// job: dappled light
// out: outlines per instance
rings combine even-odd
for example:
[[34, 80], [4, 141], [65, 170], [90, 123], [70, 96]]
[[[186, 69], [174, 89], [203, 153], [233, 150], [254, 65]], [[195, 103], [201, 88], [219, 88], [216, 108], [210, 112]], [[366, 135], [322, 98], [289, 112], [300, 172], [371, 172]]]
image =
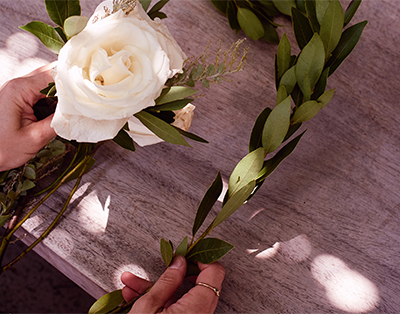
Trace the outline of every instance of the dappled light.
[[352, 269], [342, 260], [332, 255], [324, 254], [316, 257], [311, 264], [311, 273], [314, 279], [318, 281], [326, 290], [326, 296], [333, 306], [341, 310], [351, 313], [364, 313], [372, 310], [379, 304], [379, 292], [376, 286], [369, 280], [358, 272]]
[[[78, 211], [77, 218], [80, 224], [88, 231], [95, 234], [98, 233], [105, 233], [107, 225], [109, 216], [109, 206], [111, 202], [111, 197], [112, 196], [108, 195], [103, 205], [95, 191], [92, 191], [86, 195], [82, 198], [77, 206]], [[72, 202], [77, 199], [81, 197], [86, 191], [89, 185], [89, 183], [83, 185], [78, 189], [73, 198]]]
[[120, 289], [124, 286], [121, 281], [121, 274], [126, 271], [128, 271], [132, 273], [137, 276], [149, 281], [150, 281], [150, 279], [146, 271], [141, 267], [137, 265], [133, 264], [125, 264], [127, 265], [122, 265], [118, 268], [115, 271], [113, 275], [113, 284], [115, 288], [116, 289]]
[[[13, 78], [28, 74], [33, 70], [49, 63], [49, 61], [41, 58], [35, 57], [39, 49], [39, 41], [30, 34], [26, 32], [18, 32], [9, 36], [6, 42], [6, 47], [0, 50], [0, 63], [6, 63], [9, 66], [1, 68], [3, 72], [1, 78], [0, 85], [4, 84], [6, 79]], [[21, 42], [25, 42], [25, 46], [21, 46]]]

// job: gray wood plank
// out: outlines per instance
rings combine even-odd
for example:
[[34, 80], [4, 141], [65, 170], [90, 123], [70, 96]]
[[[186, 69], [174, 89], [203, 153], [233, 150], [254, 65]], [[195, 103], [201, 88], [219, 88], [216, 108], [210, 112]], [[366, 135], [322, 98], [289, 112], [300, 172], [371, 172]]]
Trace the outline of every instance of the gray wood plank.
[[[400, 313], [399, 288], [400, 238], [399, 153], [400, 81], [398, 61], [400, 56], [397, 40], [400, 34], [400, 7], [398, 2], [365, 0], [355, 18], [355, 22], [368, 19], [369, 23], [359, 44], [342, 66], [329, 80], [329, 88], [337, 88], [333, 101], [305, 126], [308, 130], [294, 153], [274, 172], [258, 194], [212, 234], [235, 244], [235, 250], [221, 261], [228, 271], [217, 312], [308, 313]], [[159, 253], [159, 241], [162, 236], [177, 243], [190, 232], [195, 210], [208, 186], [220, 169], [225, 182], [235, 165], [246, 153], [248, 140], [255, 117], [266, 105], [273, 106], [275, 97], [273, 63], [276, 45], [247, 40], [250, 50], [246, 70], [233, 77], [233, 81], [214, 86], [203, 97], [196, 99], [195, 119], [191, 131], [210, 140], [208, 145], [194, 143], [192, 149], [164, 143], [139, 149], [134, 153], [126, 152], [110, 143], [101, 148], [96, 157], [96, 166], [85, 178], [81, 189], [61, 223], [38, 249], [39, 253], [95, 297], [122, 286], [118, 279], [123, 270], [129, 269], [154, 281], [165, 270]], [[47, 21], [42, 1], [3, 0], [1, 8], [0, 39], [1, 83], [26, 70], [55, 59], [51, 53], [16, 27], [35, 19]], [[165, 22], [187, 55], [199, 55], [210, 39], [216, 42], [220, 39], [226, 48], [238, 38], [229, 28], [226, 19], [205, 0], [192, 1], [174, 0], [165, 8], [169, 17]], [[38, 236], [59, 209], [71, 186], [65, 186], [23, 226], [31, 238]], [[98, 2], [93, 0], [82, 1], [83, 13], [89, 16]], [[293, 44], [292, 32], [287, 19], [280, 19], [287, 26], [278, 32], [288, 32]]]

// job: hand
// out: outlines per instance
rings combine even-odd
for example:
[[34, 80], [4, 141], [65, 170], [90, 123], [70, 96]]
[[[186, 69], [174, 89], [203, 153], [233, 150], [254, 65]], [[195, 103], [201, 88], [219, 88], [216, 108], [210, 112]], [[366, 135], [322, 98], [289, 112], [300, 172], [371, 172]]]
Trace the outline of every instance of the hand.
[[[122, 282], [126, 285], [122, 291], [124, 298], [127, 302], [136, 297], [146, 292], [151, 286], [151, 290], [137, 300], [129, 313], [186, 313], [214, 313], [216, 307], [218, 302], [218, 298], [214, 291], [209, 288], [203, 286], [197, 285], [175, 302], [171, 298], [182, 283], [186, 273], [186, 259], [181, 256], [176, 256], [171, 264], [164, 273], [154, 285], [147, 281], [136, 276], [129, 272], [124, 272], [121, 277]], [[196, 283], [202, 282], [214, 287], [220, 291], [225, 274], [225, 270], [220, 263], [216, 262], [211, 264], [203, 264], [199, 263], [198, 266], [201, 272], [196, 279]]]
[[46, 66], [42, 67], [23, 77], [17, 78], [9, 81], [2, 86], [0, 90], [0, 171], [11, 169], [22, 165], [30, 159], [56, 135], [54, 131], [50, 126], [52, 115], [38, 122], [34, 114], [32, 107], [38, 100], [44, 97], [39, 91], [47, 86], [49, 82], [53, 81], [51, 70], [56, 64], [53, 63]]

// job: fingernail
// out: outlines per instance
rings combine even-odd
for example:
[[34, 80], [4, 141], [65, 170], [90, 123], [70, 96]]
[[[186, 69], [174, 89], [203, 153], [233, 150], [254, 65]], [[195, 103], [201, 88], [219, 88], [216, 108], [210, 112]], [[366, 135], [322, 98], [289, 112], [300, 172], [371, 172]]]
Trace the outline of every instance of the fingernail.
[[183, 265], [183, 256], [179, 255], [177, 256], [176, 256], [170, 265], [169, 268], [176, 269], [180, 269]]

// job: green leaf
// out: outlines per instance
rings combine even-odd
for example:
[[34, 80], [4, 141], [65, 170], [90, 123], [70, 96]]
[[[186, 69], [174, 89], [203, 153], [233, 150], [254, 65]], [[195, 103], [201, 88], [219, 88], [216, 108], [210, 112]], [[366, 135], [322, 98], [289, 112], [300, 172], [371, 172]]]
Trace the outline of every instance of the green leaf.
[[190, 146], [180, 133], [171, 125], [149, 113], [145, 111], [142, 111], [134, 115], [151, 131], [156, 135], [165, 141], [170, 143], [175, 144], [186, 146]]
[[105, 294], [100, 298], [93, 304], [89, 310], [88, 314], [101, 314], [110, 312], [116, 308], [122, 303], [124, 302], [124, 299], [122, 295], [122, 289]]
[[162, 94], [156, 99], [156, 105], [160, 105], [170, 103], [193, 95], [198, 92], [199, 91], [197, 91], [190, 87], [176, 86], [175, 86], [168, 88], [164, 89]]
[[296, 4], [294, 0], [273, 0], [273, 2], [276, 8], [282, 13], [286, 15], [291, 16], [291, 9], [292, 7], [296, 8]]
[[291, 101], [290, 97], [288, 97], [273, 109], [266, 122], [263, 131], [262, 144], [266, 154], [272, 152], [279, 147], [283, 140], [288, 130], [290, 122], [291, 105]]
[[288, 94], [291, 94], [297, 82], [296, 73], [296, 69], [295, 65], [294, 65], [285, 72], [282, 77], [280, 81], [280, 85], [283, 85], [285, 88]]
[[291, 96], [296, 106], [297, 107], [298, 107], [302, 104], [303, 100], [303, 95], [300, 89], [298, 84], [296, 84], [292, 91]]
[[156, 18], [163, 19], [167, 18], [167, 15], [165, 13], [157, 11], [158, 12], [155, 12], [149, 15], [149, 16], [153, 21]]
[[119, 132], [116, 137], [114, 137], [113, 141], [121, 147], [130, 151], [135, 151], [135, 147], [133, 139], [132, 139], [126, 131], [122, 128]]
[[146, 111], [157, 111], [155, 112], [164, 111], [170, 111], [183, 109], [186, 105], [193, 101], [194, 99], [187, 98], [185, 99], [181, 99], [167, 103], [161, 105], [157, 105], [153, 107], [147, 108]]
[[249, 153], [253, 151], [262, 146], [262, 135], [264, 126], [266, 121], [272, 110], [271, 108], [267, 107], [266, 107], [258, 116], [254, 125], [252, 131], [249, 143]]
[[238, 191], [249, 183], [255, 180], [259, 172], [262, 167], [264, 159], [264, 149], [260, 147], [247, 155], [237, 164], [230, 177], [228, 186], [228, 190], [224, 199], [227, 200]]
[[204, 264], [209, 264], [219, 260], [231, 250], [235, 247], [234, 246], [222, 240], [215, 238], [207, 238], [198, 242], [188, 254], [187, 259], [190, 261], [195, 261], [200, 262]]
[[314, 91], [311, 97], [312, 100], [315, 100], [323, 94], [326, 88], [327, 84], [327, 79], [329, 75], [330, 68], [326, 68], [322, 73], [314, 89]]
[[291, 154], [297, 145], [299, 141], [305, 132], [305, 131], [292, 140], [278, 151], [272, 158], [264, 162], [264, 166], [263, 167], [259, 174], [257, 181], [258, 184], [266, 179], [278, 166], [283, 160]]
[[279, 36], [274, 25], [271, 24], [269, 20], [263, 20], [261, 21], [264, 29], [264, 35], [262, 38], [262, 40], [272, 43], [277, 44], [279, 43]]
[[218, 199], [222, 191], [223, 185], [221, 176], [219, 171], [216, 177], [212, 184], [208, 189], [201, 202], [198, 208], [193, 226], [192, 231], [193, 238], [201, 226], [212, 208], [215, 203]]
[[170, 0], [161, 0], [159, 1], [152, 7], [148, 13], [149, 17], [153, 17], [151, 16], [153, 15], [161, 10], [169, 1]]
[[187, 251], [188, 247], [188, 237], [186, 236], [178, 246], [175, 252], [175, 256], [179, 255], [186, 256]]
[[329, 90], [322, 94], [317, 100], [320, 104], [321, 102], [322, 107], [325, 107], [331, 100], [334, 94], [335, 90], [334, 88], [333, 90]]
[[328, 60], [324, 68], [330, 67], [329, 75], [332, 75], [334, 72], [346, 58], [350, 54], [357, 44], [361, 36], [364, 29], [368, 22], [367, 21], [363, 21], [348, 28], [344, 31], [340, 40], [337, 46]]
[[334, 92], [334, 90], [328, 90], [330, 91], [326, 91], [323, 95], [319, 97], [317, 101], [308, 101], [302, 104], [295, 112], [295, 113], [292, 118], [292, 124], [300, 123], [311, 119], [323, 108], [329, 103], [333, 96]]
[[20, 27], [22, 29], [31, 33], [37, 37], [48, 49], [54, 53], [58, 54], [60, 50], [63, 46], [64, 42], [57, 33], [54, 28], [42, 22], [38, 21], [34, 21]]
[[12, 214], [8, 214], [4, 215], [0, 215], [0, 228], [7, 222], [11, 215]]
[[322, 24], [322, 21], [327, 8], [328, 8], [330, 1], [331, 0], [316, 0], [315, 6], [316, 14], [317, 19], [320, 25]]
[[35, 187], [35, 183], [31, 182], [33, 181], [28, 180], [24, 180], [22, 186], [21, 191], [23, 191], [21, 192], [26, 191]]
[[316, 101], [305, 101], [301, 106], [297, 108], [291, 120], [291, 124], [295, 124], [310, 120], [311, 119], [317, 114], [322, 107], [320, 103]]
[[28, 165], [25, 169], [24, 172], [24, 177], [29, 178], [27, 179], [32, 179], [32, 180], [36, 179], [36, 172], [33, 166]]
[[307, 44], [313, 36], [314, 32], [311, 27], [309, 19], [301, 12], [295, 8], [292, 8], [292, 21], [294, 32], [296, 39], [298, 45], [300, 49], [303, 49]]
[[346, 10], [344, 16], [344, 26], [347, 26], [348, 24], [352, 19], [361, 3], [361, 0], [352, 0]]
[[195, 141], [202, 143], [209, 143], [208, 141], [204, 139], [199, 136], [189, 132], [183, 130], [174, 126], [174, 127], [179, 133], [183, 135], [183, 136]]
[[162, 257], [167, 268], [171, 263], [173, 258], [173, 250], [172, 246], [170, 242], [168, 242], [162, 238], [160, 242], [160, 249]]
[[211, 230], [217, 226], [228, 218], [241, 206], [242, 206], [251, 194], [255, 187], [256, 183], [255, 180], [250, 182], [232, 195], [223, 206], [221, 210], [208, 229]]
[[61, 27], [63, 27], [65, 20], [69, 17], [75, 15], [81, 15], [81, 8], [78, 0], [45, 0], [46, 8], [48, 14], [52, 21]]
[[244, 8], [238, 8], [237, 17], [238, 22], [243, 31], [248, 35], [251, 39], [256, 40], [264, 36], [264, 29], [262, 24], [258, 18], [251, 10]]
[[65, 44], [68, 40], [68, 39], [62, 28], [57, 26], [58, 27], [54, 27], [54, 29], [63, 41]]
[[328, 58], [339, 42], [340, 38], [341, 38], [344, 21], [344, 16], [342, 6], [338, 0], [332, 0], [327, 8], [323, 17], [319, 34], [324, 44], [325, 51], [325, 55], [326, 59]]
[[241, 28], [238, 22], [237, 16], [237, 12], [238, 10], [236, 6], [233, 1], [228, 1], [227, 4], [227, 10], [226, 12], [229, 24], [232, 30], [236, 30], [236, 34]]
[[40, 91], [41, 94], [47, 95], [48, 92], [55, 86], [55, 82], [50, 82], [47, 87], [41, 90]]
[[146, 10], [146, 13], [151, 3], [151, 0], [139, 0], [145, 12]]
[[323, 42], [318, 34], [315, 34], [310, 41], [302, 50], [299, 56], [298, 60], [296, 64], [296, 74], [297, 82], [300, 88], [304, 95], [305, 100], [310, 100], [311, 91], [320, 78], [324, 66], [325, 60], [325, 54]]
[[318, 0], [307, 0], [305, 2], [307, 17], [309, 18], [312, 28], [314, 32], [319, 33], [320, 27], [316, 14], [316, 1]]
[[218, 10], [222, 13], [226, 15], [228, 3], [228, 1], [224, 0], [211, 0], [211, 2], [217, 10]]
[[276, 105], [280, 103], [288, 97], [288, 94], [285, 87], [282, 85], [280, 85], [277, 92]]
[[277, 58], [277, 62], [278, 74], [280, 78], [283, 76], [285, 72], [289, 69], [290, 65], [291, 55], [291, 46], [286, 34], [285, 32], [282, 37], [278, 46]]
[[65, 33], [69, 38], [79, 33], [86, 27], [88, 20], [88, 18], [84, 16], [71, 16], [65, 20], [64, 25], [64, 31]]

